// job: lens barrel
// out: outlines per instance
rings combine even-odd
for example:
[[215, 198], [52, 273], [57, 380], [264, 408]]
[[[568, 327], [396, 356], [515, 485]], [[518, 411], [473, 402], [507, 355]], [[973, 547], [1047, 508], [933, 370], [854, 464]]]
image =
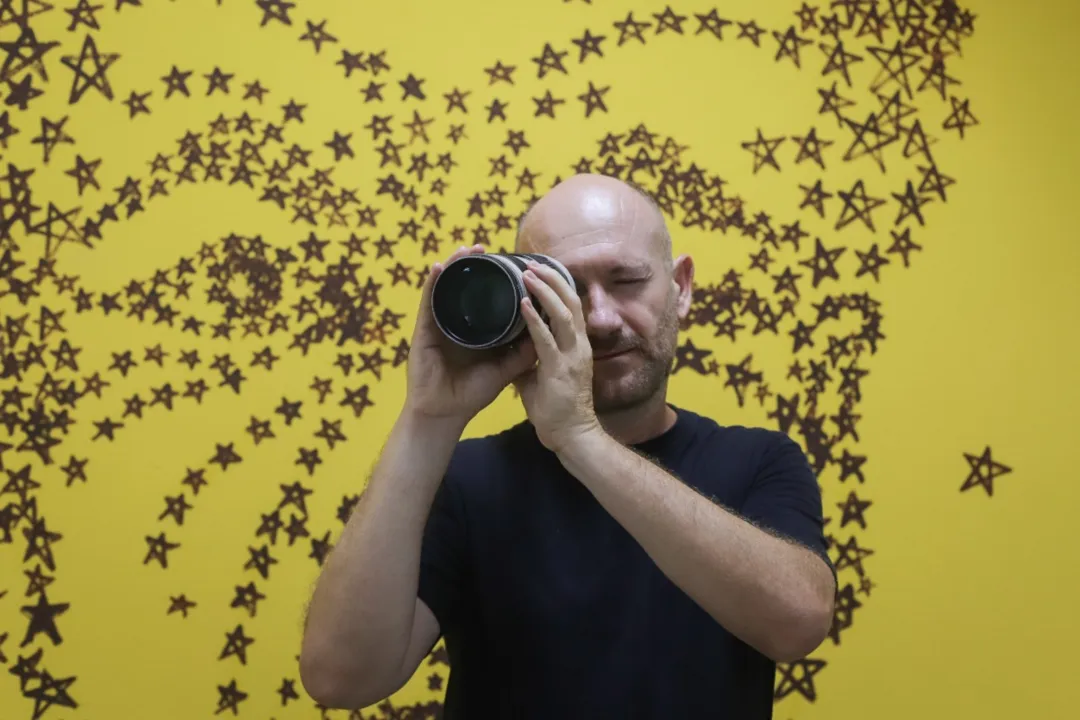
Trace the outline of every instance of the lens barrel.
[[[552, 257], [541, 254], [506, 253], [464, 255], [446, 266], [438, 277], [432, 290], [431, 308], [437, 327], [454, 343], [469, 349], [488, 349], [511, 343], [525, 331], [526, 325], [519, 305], [527, 293], [523, 277], [529, 260], [552, 267], [564, 277], [571, 287], [575, 287], [574, 281], [565, 267]], [[532, 297], [535, 306], [544, 314], [538, 301]]]

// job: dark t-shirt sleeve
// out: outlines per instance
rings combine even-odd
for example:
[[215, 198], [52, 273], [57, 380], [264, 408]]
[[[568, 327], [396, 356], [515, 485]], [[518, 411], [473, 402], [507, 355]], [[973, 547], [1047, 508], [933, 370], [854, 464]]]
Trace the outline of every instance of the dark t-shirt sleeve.
[[835, 568], [828, 554], [828, 544], [823, 531], [823, 509], [820, 488], [815, 474], [802, 448], [786, 434], [774, 432], [761, 460], [759, 467], [742, 508], [742, 515], [755, 524], [807, 547], [823, 558], [836, 578]]
[[432, 611], [439, 622], [441, 634], [445, 636], [459, 623], [464, 602], [466, 583], [466, 565], [467, 555], [465, 518], [462, 502], [452, 474], [448, 473], [436, 493], [424, 530], [419, 571], [418, 596]]

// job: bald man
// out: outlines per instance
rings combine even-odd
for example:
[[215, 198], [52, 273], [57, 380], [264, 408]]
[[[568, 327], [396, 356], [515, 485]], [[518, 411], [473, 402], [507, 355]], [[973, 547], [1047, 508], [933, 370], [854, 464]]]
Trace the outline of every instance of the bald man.
[[[688, 255], [673, 256], [664, 218], [647, 194], [606, 175], [576, 175], [557, 185], [531, 208], [519, 225], [518, 250], [554, 256], [572, 273], [576, 291], [547, 266], [533, 264], [525, 274], [530, 296], [520, 306], [529, 331], [521, 343], [492, 352], [463, 351], [448, 343], [430, 318], [429, 293], [444, 264], [436, 264], [424, 287], [410, 354], [406, 400], [359, 503], [322, 570], [308, 610], [300, 660], [302, 684], [319, 703], [334, 708], [366, 708], [399, 690], [443, 636], [451, 669], [443, 718], [770, 718], [776, 663], [803, 658], [824, 640], [832, 623], [836, 578], [822, 530], [822, 505], [816, 478], [799, 445], [779, 431], [720, 424], [666, 399], [679, 325], [690, 308], [695, 266]], [[494, 435], [462, 440], [465, 425], [512, 383], [517, 389], [528, 419]], [[447, 262], [484, 248], [460, 248]]]

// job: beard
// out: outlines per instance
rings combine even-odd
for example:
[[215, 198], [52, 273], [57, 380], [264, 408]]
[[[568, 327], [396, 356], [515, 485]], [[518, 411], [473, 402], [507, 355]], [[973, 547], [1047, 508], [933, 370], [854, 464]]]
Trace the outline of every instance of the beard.
[[651, 341], [638, 337], [594, 344], [594, 352], [607, 352], [620, 349], [629, 351], [626, 356], [610, 361], [616, 365], [604, 368], [604, 363], [594, 362], [593, 375], [593, 398], [595, 411], [599, 414], [607, 414], [631, 409], [642, 405], [656, 396], [665, 385], [674, 360], [679, 326], [676, 305], [673, 298], [669, 303], [655, 334]]

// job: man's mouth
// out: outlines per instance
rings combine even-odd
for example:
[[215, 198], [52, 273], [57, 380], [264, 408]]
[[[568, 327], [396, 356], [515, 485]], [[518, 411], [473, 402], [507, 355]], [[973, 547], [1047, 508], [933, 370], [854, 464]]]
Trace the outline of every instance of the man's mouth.
[[599, 360], [604, 360], [609, 359], [620, 356], [630, 351], [628, 350], [621, 350], [619, 351], [609, 352], [601, 354], [594, 355], [594, 361]]

